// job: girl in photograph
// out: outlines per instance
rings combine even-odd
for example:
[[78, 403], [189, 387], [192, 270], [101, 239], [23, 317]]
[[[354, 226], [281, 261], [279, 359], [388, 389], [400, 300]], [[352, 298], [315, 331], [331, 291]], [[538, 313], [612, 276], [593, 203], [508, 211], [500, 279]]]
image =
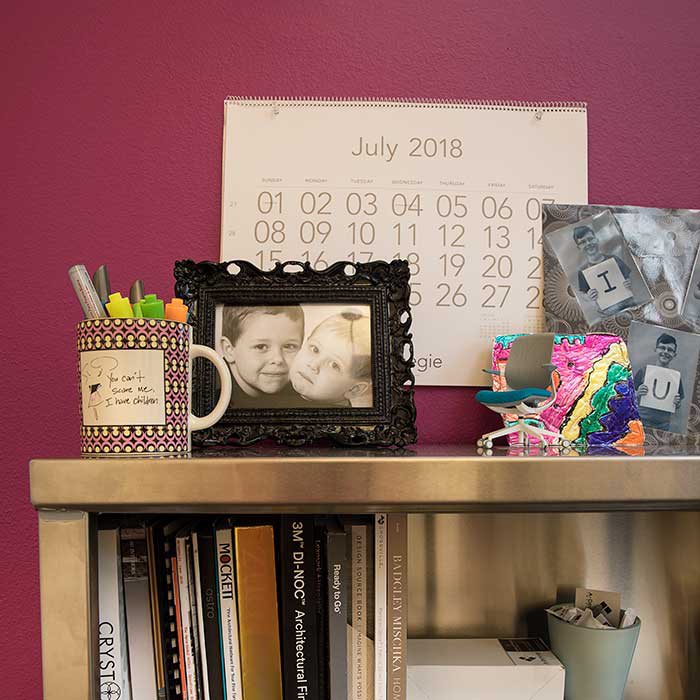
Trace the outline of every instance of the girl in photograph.
[[317, 325], [305, 342], [293, 361], [290, 377], [294, 390], [306, 400], [318, 407], [372, 407], [371, 356], [371, 328], [369, 316], [352, 311], [344, 311], [327, 318]]

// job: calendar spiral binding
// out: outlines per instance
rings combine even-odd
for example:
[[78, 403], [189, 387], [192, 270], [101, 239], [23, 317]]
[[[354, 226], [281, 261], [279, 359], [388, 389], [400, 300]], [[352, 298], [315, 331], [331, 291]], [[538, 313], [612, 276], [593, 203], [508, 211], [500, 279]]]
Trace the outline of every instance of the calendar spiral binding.
[[587, 111], [587, 103], [578, 101], [551, 101], [483, 100], [461, 99], [387, 98], [360, 97], [352, 98], [330, 97], [281, 97], [267, 96], [263, 97], [247, 96], [228, 96], [224, 103], [233, 103], [243, 106], [252, 106], [273, 108], [286, 107], [324, 106], [335, 107], [341, 106], [350, 107], [411, 107], [479, 109], [502, 111], [569, 112]]

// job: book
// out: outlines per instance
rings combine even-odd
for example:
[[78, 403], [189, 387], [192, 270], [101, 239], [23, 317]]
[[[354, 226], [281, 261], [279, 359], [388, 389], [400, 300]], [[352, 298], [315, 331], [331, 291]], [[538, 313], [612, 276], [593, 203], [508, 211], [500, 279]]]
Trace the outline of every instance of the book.
[[197, 695], [200, 700], [203, 700], [201, 648], [199, 638], [199, 610], [197, 600], [192, 543], [193, 536], [191, 532], [187, 537], [186, 542], [186, 559], [190, 607], [191, 627], [193, 654], [194, 658], [195, 678], [197, 689]]
[[160, 645], [165, 686], [164, 688], [166, 700], [178, 700], [183, 697], [180, 668], [180, 650], [177, 631], [178, 612], [175, 603], [175, 589], [172, 571], [172, 559], [175, 549], [175, 535], [181, 528], [184, 522], [180, 520], [162, 519], [148, 525], [146, 529], [152, 539], [155, 556], [153, 561], [158, 605], [159, 624], [157, 633], [160, 637]]
[[187, 541], [188, 537], [187, 530], [181, 530], [176, 537], [176, 567], [180, 616], [180, 622], [182, 633], [182, 654], [184, 658], [184, 663], [186, 680], [187, 700], [199, 700], [197, 688], [192, 621], [192, 613], [190, 597], [187, 561]]
[[127, 635], [125, 614], [123, 585], [121, 571], [120, 538], [118, 527], [98, 530], [98, 570], [99, 616], [98, 628], [99, 646], [98, 664], [101, 693], [108, 692], [122, 700], [130, 700], [129, 669]]
[[268, 525], [248, 527], [238, 527], [234, 528], [237, 590], [238, 597], [243, 697], [247, 700], [282, 700], [281, 664], [273, 526]]
[[202, 591], [199, 552], [199, 544], [197, 531], [193, 531], [191, 535], [191, 550], [194, 585], [194, 592], [197, 610], [196, 610], [198, 642], [198, 655], [201, 662], [199, 666], [200, 680], [200, 691], [204, 700], [210, 700], [207, 658], [206, 647], [204, 641], [204, 620], [202, 614]]
[[375, 578], [374, 585], [374, 671], [374, 700], [386, 700], [387, 694], [387, 586], [386, 531], [387, 517], [386, 513], [377, 513], [374, 518], [374, 540], [375, 546], [374, 569]]
[[327, 625], [329, 679], [328, 684], [330, 700], [347, 700], [348, 694], [347, 633], [348, 597], [347, 588], [349, 579], [348, 562], [346, 553], [347, 537], [345, 530], [336, 524], [330, 524], [327, 529], [326, 538], [327, 582], [326, 586], [327, 598]]
[[216, 574], [216, 556], [213, 527], [210, 523], [199, 527], [193, 534], [193, 549], [197, 549], [195, 575], [198, 576], [199, 585], [198, 603], [201, 599], [201, 609], [202, 630], [200, 636], [200, 643], [202, 650], [202, 663], [206, 668], [205, 700], [224, 700], [221, 648], [219, 629], [219, 620], [218, 597]]
[[371, 526], [355, 519], [349, 527], [350, 543], [351, 578], [349, 616], [350, 633], [349, 646], [349, 666], [350, 690], [349, 697], [353, 700], [373, 700], [374, 692], [374, 647], [370, 635], [374, 634], [374, 617], [373, 613], [374, 599], [373, 544]]
[[329, 692], [329, 669], [327, 621], [327, 599], [325, 594], [327, 578], [326, 553], [326, 526], [319, 518], [314, 525], [313, 539], [314, 551], [314, 587], [316, 602], [315, 624], [317, 640], [316, 646], [318, 659], [318, 682], [320, 698], [328, 698]]
[[227, 700], [243, 700], [238, 616], [237, 607], [237, 592], [235, 582], [235, 569], [232, 530], [231, 525], [227, 522], [216, 526], [216, 565], [220, 623], [220, 643], [222, 662], [222, 672], [224, 696]]
[[365, 611], [367, 630], [364, 642], [364, 651], [366, 662], [365, 678], [366, 682], [366, 696], [368, 700], [374, 700], [374, 694], [375, 656], [374, 652], [375, 614], [375, 549], [374, 526], [373, 518], [371, 518], [367, 526], [367, 539], [365, 573], [365, 591], [366, 611]]
[[183, 698], [188, 699], [187, 684], [187, 677], [185, 665], [183, 631], [182, 627], [179, 588], [177, 576], [177, 559], [175, 555], [171, 559], [171, 571], [173, 582], [174, 601], [175, 611], [175, 624], [177, 637], [178, 657], [178, 668], [176, 677], [179, 681], [180, 692]]
[[154, 642], [154, 660], [156, 671], [157, 696], [159, 700], [166, 700], [166, 684], [164, 662], [164, 642], [161, 632], [161, 601], [159, 593], [156, 567], [157, 551], [153, 525], [149, 524], [145, 526], [148, 561], [149, 583], [149, 591], [151, 606], [151, 623]]
[[131, 693], [132, 700], [153, 700], [157, 695], [153, 632], [151, 624], [151, 613], [146, 536], [144, 526], [122, 527], [120, 531], [122, 572], [127, 630]]
[[317, 607], [314, 536], [314, 516], [282, 516], [280, 532], [280, 590], [283, 674], [284, 682], [284, 697], [290, 699], [320, 700], [319, 689]]
[[407, 568], [408, 546], [408, 531], [407, 514], [392, 513], [387, 515], [387, 556], [388, 600], [387, 667], [388, 679], [387, 694], [388, 700], [407, 700], [407, 634], [408, 612], [408, 572]]

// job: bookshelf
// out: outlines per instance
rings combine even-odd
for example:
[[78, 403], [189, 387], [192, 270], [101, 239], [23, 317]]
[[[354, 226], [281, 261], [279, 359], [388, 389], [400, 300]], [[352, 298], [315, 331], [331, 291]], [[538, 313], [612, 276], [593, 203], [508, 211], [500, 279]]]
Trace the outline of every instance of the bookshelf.
[[36, 459], [30, 463], [31, 502], [38, 511], [39, 527], [43, 674], [45, 700], [99, 697], [93, 672], [97, 645], [96, 527], [97, 513], [154, 513], [409, 512], [409, 635], [414, 636], [492, 636], [524, 633], [532, 613], [551, 602], [559, 584], [578, 584], [585, 577], [619, 589], [639, 611], [649, 633], [643, 630], [626, 698], [649, 697], [649, 682], [660, 689], [655, 698], [674, 698], [675, 688], [698, 690], [700, 670], [688, 629], [700, 615], [700, 573], [697, 554], [700, 543], [700, 451], [684, 447], [649, 450], [644, 456], [608, 455], [539, 455], [496, 450], [492, 456], [479, 455], [471, 446], [433, 447], [398, 452], [353, 450], [229, 449], [196, 454], [189, 458], [96, 458]]

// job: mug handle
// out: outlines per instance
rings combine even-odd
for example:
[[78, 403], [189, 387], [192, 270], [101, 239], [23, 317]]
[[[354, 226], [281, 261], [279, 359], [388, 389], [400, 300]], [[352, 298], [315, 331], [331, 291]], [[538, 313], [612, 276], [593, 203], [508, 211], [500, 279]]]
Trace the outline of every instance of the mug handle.
[[207, 415], [200, 417], [190, 413], [189, 416], [189, 426], [191, 431], [205, 429], [215, 424], [225, 413], [229, 405], [231, 397], [232, 385], [230, 373], [228, 366], [222, 357], [217, 354], [213, 349], [206, 346], [195, 344], [190, 345], [190, 359], [198, 358], [204, 358], [210, 360], [215, 366], [219, 376], [221, 389], [219, 399], [213, 410]]

